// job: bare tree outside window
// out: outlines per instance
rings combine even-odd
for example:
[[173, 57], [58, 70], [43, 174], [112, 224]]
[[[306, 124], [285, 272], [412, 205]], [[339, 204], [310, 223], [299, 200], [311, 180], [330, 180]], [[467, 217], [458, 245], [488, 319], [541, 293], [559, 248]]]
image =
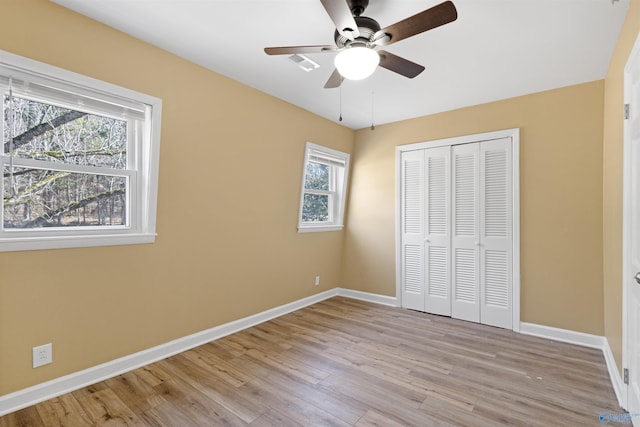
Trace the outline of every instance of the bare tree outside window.
[[[102, 226], [127, 225], [127, 199], [128, 177], [87, 172], [86, 167], [94, 167], [102, 172], [105, 168], [122, 170], [127, 168], [127, 121], [65, 108], [47, 103], [16, 96], [4, 96], [4, 154], [13, 158], [35, 160], [33, 167], [5, 165], [3, 169], [4, 190], [3, 199], [3, 225], [5, 229], [22, 229], [52, 227]], [[77, 165], [85, 167], [84, 171], [75, 171], [64, 165]]]
[[[329, 196], [326, 194], [313, 194], [305, 193], [303, 202], [302, 217], [303, 221], [308, 222], [329, 221]], [[305, 190], [314, 190], [329, 191], [330, 169], [329, 165], [308, 161], [305, 173]]]

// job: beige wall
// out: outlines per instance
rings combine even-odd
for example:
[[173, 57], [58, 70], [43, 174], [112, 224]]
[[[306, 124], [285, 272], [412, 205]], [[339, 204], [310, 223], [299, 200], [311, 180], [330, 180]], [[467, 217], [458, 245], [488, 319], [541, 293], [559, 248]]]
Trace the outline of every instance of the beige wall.
[[521, 321], [603, 335], [602, 240], [602, 151], [604, 81], [589, 83], [457, 110], [377, 127], [374, 131], [366, 129], [357, 131], [342, 275], [342, 282], [353, 289], [395, 296], [395, 147], [399, 145], [510, 128], [520, 128], [521, 210]]
[[605, 80], [603, 172], [603, 231], [604, 253], [604, 307], [605, 333], [619, 369], [622, 368], [622, 201], [623, 118], [624, 88], [624, 68], [629, 55], [640, 30], [640, 0], [632, 0]]
[[[343, 232], [297, 234], [296, 229], [304, 144], [306, 140], [351, 152], [354, 132], [345, 128], [211, 72], [71, 12], [45, 0], [0, 0], [3, 22], [0, 26], [0, 49], [38, 60], [162, 98], [164, 102], [156, 244], [148, 245], [8, 253], [0, 253], [0, 395], [85, 368], [338, 286]], [[31, 347], [53, 342], [54, 364], [36, 369], [31, 369]], [[314, 287], [314, 276], [321, 275], [321, 286]]]

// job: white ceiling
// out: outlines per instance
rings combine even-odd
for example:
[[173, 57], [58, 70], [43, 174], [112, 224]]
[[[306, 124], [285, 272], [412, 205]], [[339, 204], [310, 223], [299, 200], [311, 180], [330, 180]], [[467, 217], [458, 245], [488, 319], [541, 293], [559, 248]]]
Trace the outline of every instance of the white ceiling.
[[[334, 25], [318, 0], [51, 0], [57, 3], [212, 70], [338, 123], [341, 91], [343, 125], [356, 129], [378, 124], [391, 122], [604, 78], [630, 0], [454, 0], [459, 18], [454, 22], [385, 47], [390, 52], [425, 66], [426, 70], [414, 79], [409, 79], [379, 67], [373, 76], [361, 82], [345, 81], [340, 89], [323, 89], [333, 69], [333, 53], [312, 54], [306, 55], [321, 66], [312, 72], [303, 72], [286, 56], [267, 56], [263, 47], [306, 45], [333, 45]], [[364, 15], [375, 19], [384, 27], [438, 4], [443, 0], [371, 0]]]

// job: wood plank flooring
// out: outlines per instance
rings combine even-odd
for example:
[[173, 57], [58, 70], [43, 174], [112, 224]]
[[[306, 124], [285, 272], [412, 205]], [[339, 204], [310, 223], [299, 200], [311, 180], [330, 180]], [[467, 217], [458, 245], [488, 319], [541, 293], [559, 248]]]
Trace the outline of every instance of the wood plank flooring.
[[620, 413], [601, 352], [448, 318], [336, 297], [139, 369], [0, 418], [0, 426], [92, 426], [96, 425], [141, 426], [412, 426], [598, 426], [600, 412]]

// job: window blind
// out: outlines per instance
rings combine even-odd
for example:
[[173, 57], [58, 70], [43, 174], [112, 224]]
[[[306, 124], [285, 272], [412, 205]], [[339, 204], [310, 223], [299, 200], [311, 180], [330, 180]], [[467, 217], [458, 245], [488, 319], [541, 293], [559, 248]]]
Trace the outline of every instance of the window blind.
[[137, 120], [144, 120], [148, 108], [145, 104], [125, 98], [101, 92], [78, 85], [8, 66], [0, 63], [0, 87], [7, 93], [10, 79], [14, 96], [49, 103], [54, 102], [61, 107], [97, 114]]
[[324, 152], [320, 152], [312, 149], [313, 150], [309, 150], [308, 156], [308, 160], [313, 162], [342, 167], [346, 167], [346, 160], [342, 157], [334, 156], [328, 153]]

